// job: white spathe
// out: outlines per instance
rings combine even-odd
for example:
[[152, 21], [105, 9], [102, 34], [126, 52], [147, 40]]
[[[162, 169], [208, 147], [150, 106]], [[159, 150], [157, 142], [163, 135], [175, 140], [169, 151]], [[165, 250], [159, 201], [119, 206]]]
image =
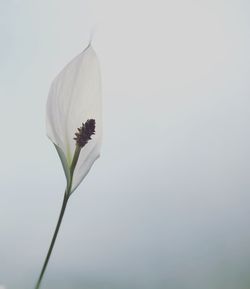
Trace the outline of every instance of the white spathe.
[[95, 52], [90, 44], [84, 51], [73, 59], [59, 74], [52, 83], [48, 97], [47, 104], [47, 113], [46, 124], [48, 136], [55, 145], [61, 160], [67, 180], [69, 182], [69, 170], [75, 150], [76, 143], [74, 139], [74, 134], [81, 125], [89, 119], [96, 119], [96, 132], [91, 139], [82, 149], [74, 173], [71, 192], [73, 192], [86, 175], [95, 161], [100, 156], [100, 151], [102, 132], [101, 105], [101, 80], [99, 63]]

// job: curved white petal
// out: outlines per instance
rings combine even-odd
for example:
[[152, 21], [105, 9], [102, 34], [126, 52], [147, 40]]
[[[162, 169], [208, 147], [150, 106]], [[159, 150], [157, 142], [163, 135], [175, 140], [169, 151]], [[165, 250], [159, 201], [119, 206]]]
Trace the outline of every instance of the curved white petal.
[[81, 151], [74, 174], [72, 192], [87, 174], [95, 160], [99, 157], [102, 132], [101, 105], [101, 82], [99, 64], [96, 54], [90, 44], [85, 50], [71, 61], [59, 74], [52, 83], [49, 94], [47, 104], [47, 118], [46, 122], [47, 130], [47, 135], [56, 146], [58, 152], [63, 165], [64, 171], [68, 181], [68, 172], [75, 150], [75, 144], [74, 135], [78, 128], [88, 119], [96, 119], [96, 133]]

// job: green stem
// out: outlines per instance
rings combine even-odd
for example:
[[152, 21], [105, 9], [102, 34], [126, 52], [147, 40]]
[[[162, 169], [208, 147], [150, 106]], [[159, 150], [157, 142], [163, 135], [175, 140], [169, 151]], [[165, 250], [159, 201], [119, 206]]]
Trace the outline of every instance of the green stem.
[[73, 159], [70, 168], [70, 179], [68, 185], [67, 183], [67, 188], [65, 192], [63, 201], [60, 213], [55, 230], [51, 241], [50, 246], [45, 259], [42, 269], [39, 276], [38, 280], [34, 289], [39, 289], [45, 272], [55, 243], [58, 234], [62, 221], [65, 211], [71, 192], [74, 171], [80, 154], [81, 149], [78, 145], [76, 147]]
[[63, 202], [58, 220], [50, 246], [45, 259], [42, 269], [35, 287], [35, 289], [38, 289], [40, 286], [42, 280], [51, 255], [60, 227], [65, 211], [67, 204], [69, 198], [67, 193], [65, 191]]
[[77, 144], [76, 146], [72, 162], [70, 168], [70, 174], [71, 184], [72, 186], [73, 174], [78, 160], [81, 150], [81, 146], [80, 148]]

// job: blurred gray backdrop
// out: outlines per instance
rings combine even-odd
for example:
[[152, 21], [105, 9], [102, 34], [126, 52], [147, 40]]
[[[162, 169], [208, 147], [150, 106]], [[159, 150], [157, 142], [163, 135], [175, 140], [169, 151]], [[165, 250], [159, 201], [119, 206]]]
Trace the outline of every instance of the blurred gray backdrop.
[[153, 0], [108, 0], [104, 1], [56, 0], [33, 1], [29, 0], [0, 0], [0, 93], [1, 97], [0, 114], [1, 149], [0, 154], [0, 284], [7, 289], [24, 289], [33, 288], [47, 250], [60, 208], [65, 184], [65, 180], [59, 159], [53, 146], [45, 135], [45, 106], [50, 83], [66, 63], [85, 48], [94, 29], [93, 44], [100, 58], [103, 82], [104, 135], [102, 155], [71, 199], [43, 284], [48, 289], [250, 289], [250, 153], [249, 127], [250, 123], [250, 2], [246, 0]]

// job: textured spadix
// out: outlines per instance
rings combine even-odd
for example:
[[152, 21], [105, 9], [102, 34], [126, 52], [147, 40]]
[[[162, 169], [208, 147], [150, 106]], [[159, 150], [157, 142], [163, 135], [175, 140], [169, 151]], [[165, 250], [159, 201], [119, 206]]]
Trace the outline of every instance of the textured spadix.
[[95, 119], [96, 123], [96, 131], [91, 140], [82, 148], [74, 173], [71, 192], [73, 192], [87, 174], [95, 160], [99, 157], [102, 131], [101, 108], [101, 85], [99, 64], [96, 54], [90, 44], [85, 50], [71, 61], [59, 74], [52, 83], [49, 94], [47, 104], [47, 135], [55, 145], [61, 160], [67, 180], [69, 183], [70, 168], [76, 145], [76, 141], [74, 140], [75, 134], [78, 128], [89, 119]]

